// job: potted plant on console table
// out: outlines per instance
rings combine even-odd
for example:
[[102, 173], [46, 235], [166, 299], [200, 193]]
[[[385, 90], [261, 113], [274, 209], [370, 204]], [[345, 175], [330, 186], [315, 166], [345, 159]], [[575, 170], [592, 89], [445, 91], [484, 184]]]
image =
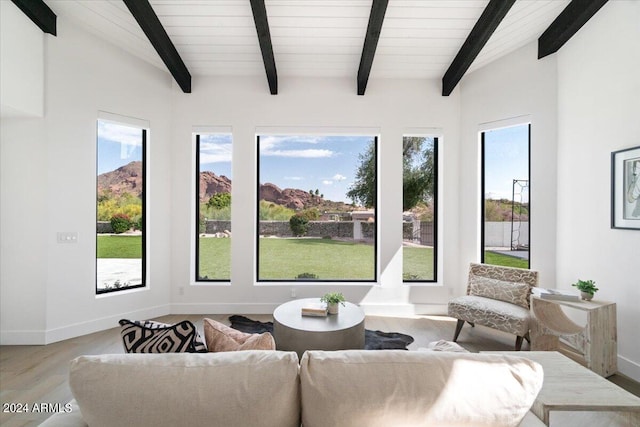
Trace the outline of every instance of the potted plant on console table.
[[594, 295], [599, 289], [595, 286], [595, 282], [592, 280], [583, 280], [577, 279], [579, 280], [575, 283], [571, 285], [575, 287], [580, 291], [582, 300], [590, 301]]
[[338, 314], [339, 310], [339, 304], [342, 304], [344, 307], [345, 298], [342, 293], [334, 292], [330, 292], [332, 293], [327, 293], [323, 295], [320, 299], [320, 301], [327, 304], [328, 312], [330, 314]]

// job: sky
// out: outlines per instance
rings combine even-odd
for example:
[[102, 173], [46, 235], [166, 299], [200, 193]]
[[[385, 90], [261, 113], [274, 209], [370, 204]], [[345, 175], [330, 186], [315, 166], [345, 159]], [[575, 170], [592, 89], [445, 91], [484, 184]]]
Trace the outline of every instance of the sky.
[[[355, 180], [355, 173], [360, 163], [358, 155], [364, 152], [374, 136], [320, 136], [262, 135], [259, 144], [260, 183], [274, 183], [281, 188], [297, 188], [305, 191], [318, 189], [325, 199], [352, 203], [345, 195]], [[505, 198], [511, 200], [513, 179], [528, 180], [528, 124], [485, 132], [485, 197], [496, 199]], [[111, 171], [142, 157], [142, 129], [98, 120], [98, 174]], [[232, 179], [232, 134], [202, 134], [200, 138], [200, 159], [202, 171], [208, 170]], [[528, 202], [528, 191], [524, 191], [522, 202]]]
[[[528, 124], [493, 130], [485, 132], [485, 197], [492, 199], [512, 199], [513, 179], [528, 180], [529, 147]], [[522, 192], [523, 197], [521, 202], [529, 202], [529, 192], [525, 188]], [[515, 201], [520, 201], [517, 195]], [[517, 194], [519, 186], [515, 188]]]
[[[294, 188], [306, 191], [318, 189], [325, 199], [335, 201], [352, 202], [346, 196], [349, 186], [353, 184], [356, 170], [360, 163], [358, 155], [364, 152], [374, 137], [370, 136], [322, 136], [306, 135], [302, 136], [280, 135], [262, 135], [259, 140], [259, 165], [260, 171], [259, 182], [264, 183], [273, 183], [282, 189]], [[219, 175], [225, 175], [231, 179], [231, 135], [218, 134], [214, 135], [201, 135], [200, 144], [200, 155], [201, 171], [209, 170]]]
[[98, 174], [112, 171], [133, 161], [137, 161], [142, 160], [142, 129], [103, 121], [98, 121], [97, 138], [98, 142], [97, 149], [97, 170]]

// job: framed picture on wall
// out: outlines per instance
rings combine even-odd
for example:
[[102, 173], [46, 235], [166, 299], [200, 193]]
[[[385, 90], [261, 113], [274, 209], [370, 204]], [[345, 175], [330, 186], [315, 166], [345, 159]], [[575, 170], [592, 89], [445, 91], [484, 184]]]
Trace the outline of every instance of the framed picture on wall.
[[614, 228], [640, 230], [640, 146], [630, 148], [613, 152], [611, 156], [612, 189], [611, 200], [611, 227]]

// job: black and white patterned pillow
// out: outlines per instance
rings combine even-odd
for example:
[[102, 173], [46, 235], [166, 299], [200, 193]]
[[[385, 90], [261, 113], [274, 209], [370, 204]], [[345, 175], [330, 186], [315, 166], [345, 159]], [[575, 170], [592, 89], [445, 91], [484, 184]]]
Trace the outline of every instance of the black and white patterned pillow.
[[188, 320], [182, 321], [173, 325], [152, 321], [134, 321], [123, 319], [118, 322], [121, 326], [121, 336], [123, 340], [123, 345], [126, 353], [168, 353], [191, 352], [207, 352], [207, 349], [194, 324]]

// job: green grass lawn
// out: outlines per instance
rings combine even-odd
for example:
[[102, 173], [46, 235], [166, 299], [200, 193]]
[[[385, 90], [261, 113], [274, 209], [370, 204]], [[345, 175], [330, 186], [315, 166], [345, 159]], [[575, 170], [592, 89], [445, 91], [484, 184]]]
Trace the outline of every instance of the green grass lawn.
[[523, 259], [516, 257], [493, 252], [489, 251], [485, 251], [484, 256], [484, 262], [487, 264], [503, 266], [521, 268], [528, 269], [528, 259]]
[[140, 235], [133, 236], [119, 235], [110, 235], [100, 236], [97, 236], [97, 258], [141, 258], [142, 254], [142, 240]]
[[[291, 280], [303, 273], [311, 273], [317, 275], [320, 280], [374, 280], [374, 249], [372, 245], [324, 239], [265, 239], [260, 239], [259, 246], [260, 267], [259, 276], [260, 280]], [[200, 260], [199, 276], [215, 280], [230, 280], [230, 252], [231, 238], [199, 238]], [[403, 247], [403, 277], [408, 280], [433, 280], [433, 248]], [[98, 241], [97, 258], [141, 258], [141, 236], [109, 236], [97, 236]], [[491, 252], [485, 251], [485, 263], [495, 265], [528, 268], [528, 260]]]
[[199, 277], [204, 279], [215, 280], [230, 280], [230, 266], [231, 238], [199, 238]]
[[433, 248], [419, 247], [403, 247], [403, 280], [434, 280], [434, 265]]
[[375, 280], [374, 273], [374, 246], [365, 244], [324, 239], [272, 239], [264, 238], [259, 240], [259, 280], [288, 280], [295, 279], [299, 274], [306, 273], [316, 274], [319, 280]]

